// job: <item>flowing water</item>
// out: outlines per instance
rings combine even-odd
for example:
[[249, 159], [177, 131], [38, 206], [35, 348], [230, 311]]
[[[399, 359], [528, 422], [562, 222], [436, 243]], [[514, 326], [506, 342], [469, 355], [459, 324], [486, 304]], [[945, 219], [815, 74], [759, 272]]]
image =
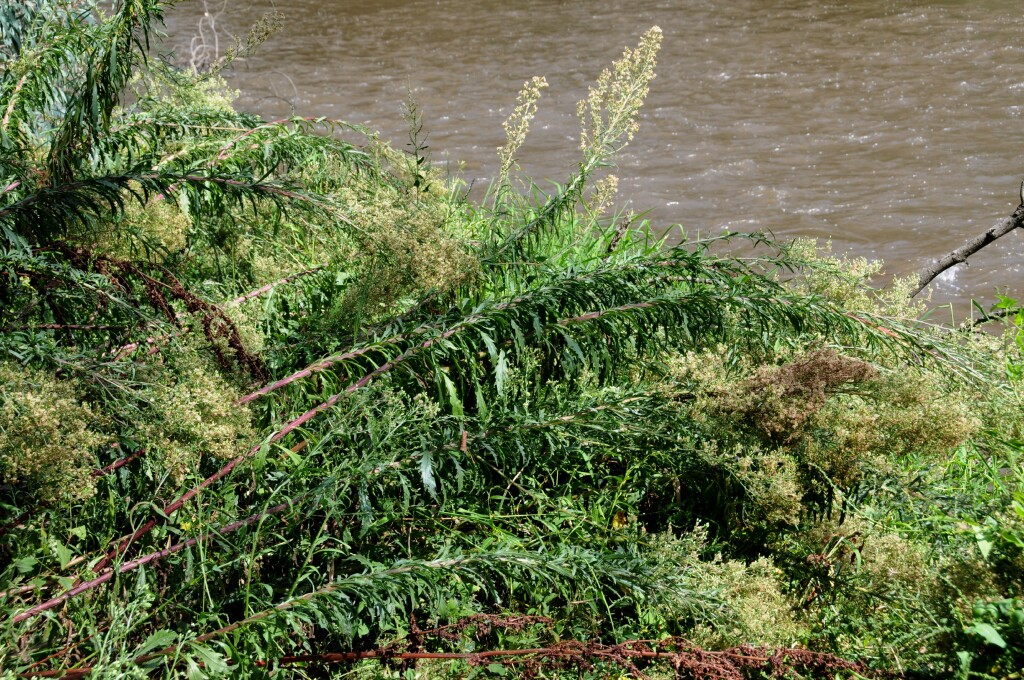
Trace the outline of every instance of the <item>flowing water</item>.
[[[665, 41], [639, 133], [619, 162], [620, 200], [636, 210], [647, 210], [656, 228], [679, 224], [689, 232], [772, 230], [777, 236], [831, 238], [834, 251], [885, 259], [888, 274], [908, 274], [981, 232], [1014, 210], [1024, 169], [1024, 17], [1020, 0], [945, 1], [695, 0], [662, 1], [452, 0], [287, 0], [192, 0], [169, 11], [170, 44], [186, 63], [198, 44], [225, 46], [269, 10], [285, 14], [284, 26], [256, 54], [236, 63], [228, 78], [241, 91], [240, 106], [266, 116], [321, 115], [369, 125], [402, 147], [409, 133], [400, 110], [410, 91], [424, 117], [431, 154], [480, 188], [498, 171], [496, 148], [504, 143], [502, 125], [525, 79], [544, 74], [550, 84], [521, 157], [523, 169], [534, 178], [563, 181], [577, 159], [578, 129], [574, 108], [598, 73], [653, 24], [662, 27]], [[1023, 294], [1021, 237], [1015, 232], [942, 277], [935, 285], [935, 299], [957, 301], [962, 313], [970, 296], [991, 301], [997, 288]]]

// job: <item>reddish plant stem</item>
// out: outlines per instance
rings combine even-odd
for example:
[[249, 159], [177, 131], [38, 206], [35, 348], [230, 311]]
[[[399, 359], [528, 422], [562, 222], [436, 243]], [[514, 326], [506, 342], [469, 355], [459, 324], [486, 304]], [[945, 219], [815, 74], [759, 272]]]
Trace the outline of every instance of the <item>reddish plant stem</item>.
[[89, 581], [83, 583], [46, 602], [31, 608], [13, 617], [12, 622], [18, 623], [56, 606], [78, 595], [94, 588], [112, 579], [115, 574], [122, 574], [163, 558], [196, 544], [207, 542], [217, 536], [222, 536], [248, 526], [262, 519], [292, 507], [308, 494], [303, 494], [286, 502], [224, 526], [217, 530], [179, 542], [164, 549], [121, 564], [116, 569], [112, 569]]
[[595, 312], [591, 312], [580, 316], [563, 319], [556, 322], [561, 326], [567, 326], [576, 323], [597, 319], [608, 314], [625, 311], [629, 311], [637, 309], [644, 309], [654, 307], [654, 303], [650, 302], [643, 302], [630, 304]]
[[140, 449], [100, 469], [94, 470], [89, 476], [96, 478], [107, 475], [117, 470], [145, 454], [146, 449]]
[[385, 341], [379, 345], [369, 346], [324, 359], [284, 378], [278, 380], [240, 398], [236, 403], [240, 405], [248, 403], [268, 394], [296, 381], [322, 371], [335, 364], [367, 353], [385, 344], [392, 344], [401, 340], [403, 336], [396, 336]]
[[[521, 663], [544, 659], [560, 664], [567, 662], [587, 662], [603, 660], [630, 667], [633, 659], [666, 659], [677, 665], [679, 670], [704, 678], [741, 677], [740, 668], [772, 668], [776, 670], [800, 668], [825, 671], [827, 677], [834, 677], [836, 671], [865, 671], [861, 665], [827, 653], [818, 653], [796, 648], [763, 648], [745, 645], [724, 650], [706, 650], [695, 646], [684, 639], [676, 638], [665, 640], [634, 640], [612, 645], [569, 640], [549, 646], [523, 649], [497, 649], [474, 652], [443, 652], [397, 651], [387, 648], [359, 651], [285, 656], [270, 661], [254, 660], [253, 665], [260, 668], [308, 663], [319, 664], [342, 664], [374, 659], [387, 660], [467, 660], [472, 665], [479, 665], [490, 659], [503, 659], [505, 664]], [[23, 673], [18, 677], [45, 677], [78, 678], [89, 674], [93, 667]], [[134, 662], [140, 664], [168, 654], [167, 649], [157, 653], [138, 657]]]
[[[29, 77], [29, 73], [25, 73], [18, 81], [10, 96], [9, 103], [3, 117], [2, 121], [0, 121], [0, 131], [6, 131], [16, 104], [18, 100], [18, 95]], [[14, 182], [6, 188], [3, 193], [5, 193], [16, 187], [21, 182]]]
[[261, 295], [280, 285], [286, 284], [297, 279], [320, 271], [324, 269], [326, 265], [318, 265], [311, 268], [282, 278], [236, 298], [226, 303], [224, 307], [231, 307], [236, 306]]

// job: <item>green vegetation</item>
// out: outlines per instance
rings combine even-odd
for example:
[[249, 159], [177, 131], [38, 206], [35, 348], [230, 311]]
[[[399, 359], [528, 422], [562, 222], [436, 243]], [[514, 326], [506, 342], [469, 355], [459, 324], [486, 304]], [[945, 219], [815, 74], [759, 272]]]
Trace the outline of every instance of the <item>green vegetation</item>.
[[[863, 676], [1013, 678], [1024, 665], [1024, 510], [1020, 316], [1006, 338], [927, 325], [899, 281], [887, 292], [869, 287], [876, 264], [831, 258], [810, 243], [780, 244], [760, 235], [689, 239], [671, 248], [646, 225], [607, 211], [615, 192], [614, 157], [634, 136], [662, 37], [654, 28], [604, 73], [581, 105], [581, 158], [566, 183], [547, 195], [519, 174], [515, 159], [547, 82], [528, 81], [507, 124], [499, 179], [481, 205], [467, 202], [458, 183], [432, 170], [410, 105], [411, 152], [395, 151], [367, 130], [322, 118], [267, 121], [237, 111], [217, 71], [178, 70], [150, 55], [162, 7], [158, 0], [121, 0], [107, 15], [86, 2], [30, 3], [0, 8], [0, 676], [125, 677], [421, 677], [844, 677]], [[235, 52], [253, 48], [274, 26], [268, 19]]]

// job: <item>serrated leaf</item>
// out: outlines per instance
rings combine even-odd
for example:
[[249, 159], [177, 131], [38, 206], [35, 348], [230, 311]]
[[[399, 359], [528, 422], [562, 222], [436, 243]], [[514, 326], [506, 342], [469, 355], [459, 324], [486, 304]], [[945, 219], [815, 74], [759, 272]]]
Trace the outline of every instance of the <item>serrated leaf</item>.
[[14, 561], [13, 564], [19, 573], [24, 574], [33, 570], [38, 563], [38, 560], [33, 557], [26, 557]]
[[497, 361], [495, 365], [495, 378], [496, 388], [499, 395], [503, 394], [505, 382], [508, 372], [508, 363], [505, 351], [501, 350], [498, 354]]
[[487, 333], [480, 333], [480, 338], [484, 343], [491, 361], [496, 363], [498, 356], [497, 348], [492, 338]]
[[208, 675], [221, 675], [229, 672], [229, 667], [223, 655], [203, 645], [197, 644], [193, 644], [189, 646], [191, 651], [204, 665], [204, 669]]
[[475, 383], [475, 392], [476, 406], [479, 418], [481, 422], [487, 422], [490, 411], [480, 382]]
[[433, 498], [437, 499], [437, 485], [433, 473], [432, 454], [429, 450], [422, 453], [419, 466], [421, 475], [424, 485], [428, 492]]
[[71, 549], [55, 541], [50, 544], [50, 546], [52, 551], [58, 559], [61, 567], [67, 564], [71, 560], [74, 553]]

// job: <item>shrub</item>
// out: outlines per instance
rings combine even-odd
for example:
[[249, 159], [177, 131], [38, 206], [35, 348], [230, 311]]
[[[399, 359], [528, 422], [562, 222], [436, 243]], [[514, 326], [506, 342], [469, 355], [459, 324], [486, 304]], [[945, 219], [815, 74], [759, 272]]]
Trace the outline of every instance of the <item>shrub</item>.
[[[72, 13], [28, 26], [0, 72], [0, 110], [11, 112], [0, 137], [0, 352], [21, 362], [2, 364], [0, 427], [4, 510], [17, 519], [0, 526], [0, 591], [8, 622], [0, 633], [0, 664], [24, 671], [258, 676], [307, 663], [438, 653], [470, 656], [486, 646], [537, 648], [521, 673], [640, 673], [635, 661], [664, 639], [676, 671], [704, 675], [801, 669], [825, 676], [874, 668], [952, 673], [968, 600], [1005, 601], [1017, 581], [993, 576], [969, 594], [956, 586], [991, 522], [1013, 533], [1000, 476], [956, 486], [957, 471], [971, 469], [1015, 403], [974, 341], [919, 325], [910, 307], [865, 285], [876, 265], [827, 259], [807, 244], [788, 246], [755, 234], [667, 243], [605, 209], [614, 194], [614, 176], [600, 176], [635, 135], [662, 37], [655, 27], [603, 73], [580, 106], [582, 155], [566, 182], [547, 194], [519, 174], [515, 159], [545, 80], [529, 81], [508, 124], [497, 187], [477, 206], [429, 165], [418, 115], [410, 105], [411, 154], [398, 153], [358, 126], [319, 119], [266, 120], [234, 111], [211, 71], [175, 70], [147, 56], [162, 5], [154, 0], [123, 0], [109, 13]], [[91, 475], [110, 441], [145, 451]], [[740, 239], [758, 249], [747, 258], [720, 251], [718, 244]], [[507, 674], [517, 661], [495, 656], [486, 671]]]
[[52, 372], [26, 368], [9, 363], [0, 363], [0, 473], [5, 483], [14, 484], [26, 494], [44, 501], [74, 501], [90, 497], [96, 489], [90, 474], [97, 466], [97, 448], [112, 441], [105, 431], [106, 419], [84, 400], [80, 387], [75, 381], [56, 378]]

